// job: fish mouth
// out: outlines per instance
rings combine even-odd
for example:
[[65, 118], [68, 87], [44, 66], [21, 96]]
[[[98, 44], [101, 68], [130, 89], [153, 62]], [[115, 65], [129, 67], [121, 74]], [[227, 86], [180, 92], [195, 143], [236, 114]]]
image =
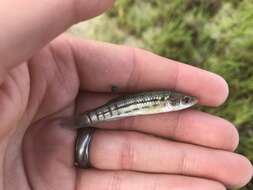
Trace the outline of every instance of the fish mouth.
[[188, 105], [182, 106], [179, 110], [191, 109], [191, 108], [197, 104], [197, 102], [195, 102], [193, 103]]
[[199, 101], [198, 100], [196, 97], [192, 97], [192, 105], [194, 105], [198, 104]]
[[189, 108], [197, 104], [198, 104], [199, 101], [198, 100], [196, 97], [189, 96], [188, 99], [189, 97], [189, 102], [187, 104], [183, 104], [184, 106], [183, 105], [184, 109], [185, 109]]
[[185, 106], [189, 106], [187, 105], [191, 106], [197, 104], [198, 102], [197, 98], [193, 96], [184, 96], [183, 98], [182, 96], [181, 103], [184, 104]]

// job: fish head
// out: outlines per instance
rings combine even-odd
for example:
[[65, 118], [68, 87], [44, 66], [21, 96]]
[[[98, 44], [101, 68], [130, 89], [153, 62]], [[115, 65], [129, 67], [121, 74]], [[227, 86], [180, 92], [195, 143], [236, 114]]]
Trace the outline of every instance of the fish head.
[[191, 96], [176, 92], [172, 92], [168, 97], [166, 102], [166, 106], [168, 110], [175, 111], [177, 111], [185, 109], [191, 107], [196, 104], [197, 104], [198, 101], [196, 97]]

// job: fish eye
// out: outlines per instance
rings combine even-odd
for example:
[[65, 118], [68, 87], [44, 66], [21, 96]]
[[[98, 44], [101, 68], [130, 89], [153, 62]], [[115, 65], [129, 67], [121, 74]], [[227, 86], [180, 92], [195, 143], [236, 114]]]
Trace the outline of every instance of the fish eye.
[[185, 96], [184, 98], [183, 96], [182, 103], [187, 104], [191, 102], [191, 97], [187, 96]]

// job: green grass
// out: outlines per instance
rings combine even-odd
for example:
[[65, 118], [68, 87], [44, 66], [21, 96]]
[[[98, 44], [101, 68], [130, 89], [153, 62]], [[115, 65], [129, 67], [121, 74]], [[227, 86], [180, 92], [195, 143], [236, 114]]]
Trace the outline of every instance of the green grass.
[[[150, 50], [160, 55], [174, 59], [212, 71], [221, 75], [228, 81], [230, 89], [230, 96], [226, 104], [217, 109], [204, 109], [207, 111], [216, 114], [234, 122], [240, 133], [241, 139], [238, 151], [246, 156], [253, 162], [253, 1], [249, 0], [236, 1], [234, 0], [212, 0], [208, 1], [202, 0], [177, 0], [173, 1], [163, 0], [118, 0], [115, 7], [105, 16], [99, 18], [84, 26], [78, 26], [71, 31], [81, 30], [77, 34], [88, 36], [100, 40], [123, 44], [129, 44]], [[244, 190], [253, 190], [253, 182], [251, 182]], [[106, 31], [107, 27], [111, 29]]]

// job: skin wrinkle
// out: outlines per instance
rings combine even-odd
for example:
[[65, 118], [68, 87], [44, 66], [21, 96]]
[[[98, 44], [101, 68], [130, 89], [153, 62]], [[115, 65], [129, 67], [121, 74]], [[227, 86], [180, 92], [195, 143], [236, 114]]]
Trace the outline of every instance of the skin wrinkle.
[[[25, 104], [23, 106], [24, 108], [22, 116], [23, 114], [24, 116], [27, 106], [28, 106], [30, 91], [31, 91], [30, 84], [31, 83], [30, 79], [30, 75], [28, 67], [27, 62], [25, 62], [24, 65], [26, 71], [25, 71], [27, 76], [27, 80], [26, 83], [27, 81], [26, 85], [27, 84], [26, 86], [28, 86], [28, 90], [26, 91]], [[20, 90], [20, 92], [24, 90], [25, 89], [21, 88], [18, 86]]]
[[[7, 136], [11, 134], [11, 130], [10, 129], [13, 125], [8, 121], [7, 121], [3, 123], [3, 121], [1, 121], [1, 132], [0, 137], [1, 141], [3, 141], [8, 138]], [[6, 105], [9, 105], [5, 103], [3, 107], [2, 105], [1, 108], [6, 107]], [[5, 117], [6, 115], [2, 113], [1, 117], [2, 116]], [[5, 126], [3, 128], [3, 125], [7, 125]]]
[[[137, 66], [138, 65], [137, 62], [137, 57], [136, 50], [137, 52], [136, 48], [129, 48], [129, 49], [131, 56], [131, 62], [130, 60], [131, 67], [130, 71], [129, 76], [126, 82], [126, 90], [128, 91], [132, 91], [132, 89], [138, 89], [139, 85], [139, 83], [141, 76], [135, 73], [138, 73]], [[135, 81], [134, 83], [131, 81]]]
[[[10, 143], [13, 143], [12, 140], [16, 133], [21, 130], [21, 134], [24, 132], [22, 132], [24, 128], [20, 127], [20, 130], [16, 129], [10, 130], [14, 132], [12, 132], [7, 136], [10, 136], [5, 138], [5, 139], [7, 138], [5, 145], [3, 157], [3, 162], [2, 160], [3, 165], [2, 170], [3, 168], [3, 176], [6, 176], [5, 171], [6, 171], [5, 166], [7, 166], [6, 161], [7, 163], [7, 157], [8, 153], [7, 153], [9, 149], [10, 145]], [[9, 74], [10, 80], [15, 83], [15, 86], [18, 92], [22, 91], [21, 90], [19, 84], [15, 78], [12, 73]], [[20, 99], [19, 102], [24, 102], [25, 102], [25, 106], [21, 106], [25, 108], [27, 106], [28, 101], [22, 101], [21, 101], [22, 97], [20, 92], [19, 95]], [[22, 113], [18, 114], [19, 115], [21, 116], [17, 118], [19, 118], [21, 118], [22, 115], [24, 115], [25, 109], [24, 109]], [[3, 182], [3, 186], [6, 187], [6, 181], [4, 177]], [[9, 96], [8, 94], [6, 98], [13, 97], [11, 93]], [[22, 143], [21, 142], [17, 142], [18, 146], [21, 146]], [[17, 120], [16, 124], [21, 122], [18, 122], [18, 119]], [[22, 152], [21, 154], [21, 160], [22, 158]], [[25, 168], [23, 167], [22, 167], [23, 169]], [[22, 172], [25, 173], [25, 172], [26, 171]], [[28, 98], [26, 99], [28, 100]], [[18, 158], [18, 155], [17, 156]]]
[[[56, 65], [56, 67], [54, 67], [53, 72], [55, 72], [54, 76], [57, 76], [57, 79], [60, 81], [64, 81], [59, 83], [63, 84], [65, 84], [60, 86], [65, 89], [64, 92], [69, 92], [64, 94], [71, 94], [75, 93], [70, 89], [69, 89], [65, 87], [69, 86], [66, 82], [64, 75], [64, 74], [61, 70], [59, 66], [59, 62], [57, 58], [56, 51], [57, 50], [54, 50], [52, 45], [50, 45], [48, 46], [49, 50], [48, 53], [51, 55], [53, 60]], [[45, 92], [40, 101], [40, 105], [39, 103], [38, 108], [42, 106], [46, 100], [45, 99], [47, 98], [45, 93], [50, 90], [49, 88], [51, 84], [51, 81], [47, 80], [44, 81], [46, 81], [45, 88], [44, 92]], [[80, 79], [77, 77], [73, 77], [73, 80], [76, 80], [76, 78]], [[75, 65], [73, 66], [74, 70], [76, 70], [76, 66]], [[38, 118], [35, 122], [39, 120], [41, 120], [41, 118]], [[59, 72], [57, 75], [57, 71], [59, 70]], [[78, 75], [76, 74], [72, 74], [76, 76]], [[69, 104], [70, 104], [73, 102], [71, 101]], [[38, 109], [37, 111], [34, 112], [38, 112]], [[71, 95], [69, 95], [70, 98]], [[55, 111], [58, 112], [58, 111], [59, 110]], [[73, 99], [75, 98], [74, 96]], [[69, 52], [71, 52], [70, 50]], [[76, 86], [78, 86], [77, 84]], [[37, 96], [36, 98], [38, 98]], [[44, 118], [43, 116], [42, 118]], [[72, 67], [71, 68], [72, 70]], [[76, 93], [77, 95], [77, 92]]]
[[[12, 74], [8, 76], [10, 77], [7, 83], [7, 81], [6, 81], [6, 85], [9, 85], [5, 88], [11, 88], [10, 85], [7, 84], [8, 83], [12, 82], [15, 87], [14, 89], [18, 89], [14, 91], [18, 93], [19, 93], [18, 100], [11, 98], [13, 97], [13, 93], [11, 90], [10, 94], [5, 94], [5, 100], [9, 99], [10, 104], [13, 104], [13, 102], [16, 102], [17, 104], [25, 102], [24, 105], [27, 105], [26, 101], [22, 101], [22, 96], [20, 92], [20, 88], [19, 85]], [[4, 135], [4, 136], [8, 134], [10, 135], [13, 135], [17, 129], [13, 128], [17, 126], [17, 123], [21, 123], [19, 122], [18, 122], [22, 117], [24, 115], [25, 109], [18, 109], [16, 113], [15, 111], [16, 117], [16, 118], [13, 122], [13, 124], [10, 123], [9, 126], [5, 126], [7, 130], [5, 134], [1, 134]], [[19, 107], [25, 107], [23, 106], [19, 105], [21, 106]], [[4, 92], [3, 90], [2, 92]], [[2, 139], [4, 139], [3, 137]]]
[[73, 44], [73, 38], [72, 38], [69, 36], [65, 36], [65, 40], [68, 45], [70, 52], [72, 60], [73, 58], [74, 68], [75, 70], [74, 71], [78, 77], [76, 78], [78, 79], [77, 83], [79, 83], [76, 85], [80, 87], [80, 75], [79, 70], [77, 65], [78, 61], [78, 58], [76, 57], [77, 55], [75, 53], [75, 48], [74, 48], [75, 46]]
[[32, 99], [32, 92], [31, 88], [32, 89], [31, 70], [29, 67], [29, 60], [27, 63], [28, 76], [29, 82], [28, 87], [29, 85], [28, 99], [27, 104], [25, 108], [25, 111], [23, 116], [25, 119], [27, 123], [27, 127], [29, 122], [30, 124], [32, 120], [32, 114], [29, 114], [29, 110], [28, 112], [30, 105], [30, 103]]
[[173, 139], [177, 139], [178, 138], [177, 135], [178, 131], [182, 128], [181, 125], [181, 121], [182, 113], [185, 113], [183, 112], [179, 111], [181, 112], [177, 112], [176, 124], [174, 126], [172, 130], [172, 132], [169, 136]]
[[38, 114], [40, 109], [44, 103], [46, 98], [46, 93], [48, 90], [48, 82], [50, 81], [46, 80], [45, 81], [45, 90], [42, 97], [41, 96], [41, 100], [38, 105], [37, 109], [35, 113], [34, 118], [36, 118], [36, 120], [33, 120], [31, 124], [32, 125], [42, 120], [48, 116], [43, 116], [37, 117], [40, 115]]
[[[5, 171], [6, 163], [5, 165], [6, 162], [7, 157], [6, 159], [6, 157], [7, 153], [6, 155], [7, 151], [7, 148], [4, 147], [7, 147], [8, 142], [7, 140], [5, 144], [7, 145], [3, 145], [6, 146], [1, 148], [5, 151], [3, 151], [4, 155], [1, 161], [2, 165], [1, 169], [2, 167], [2, 173], [1, 171], [3, 178], [3, 189], [8, 189], [4, 187], [8, 186], [5, 184], [7, 184], [6, 179], [4, 176], [6, 176], [6, 171], [5, 173], [6, 169]], [[4, 143], [1, 142], [1, 146], [3, 146], [2, 144]]]
[[128, 133], [124, 133], [123, 136], [123, 143], [121, 148], [120, 159], [120, 164], [119, 168], [123, 169], [124, 170], [134, 170], [135, 167], [134, 166], [135, 155], [134, 146], [132, 145], [133, 141], [133, 140], [132, 136]]
[[12, 96], [13, 98], [12, 94], [9, 89], [10, 89], [10, 81], [11, 83], [13, 79], [9, 76], [8, 77], [5, 82], [1, 85], [0, 91], [0, 95], [5, 97], [3, 98], [4, 100], [9, 102], [12, 103], [13, 101]]
[[150, 190], [160, 190], [161, 189], [160, 184], [160, 179], [159, 181], [158, 177], [154, 177], [153, 181], [153, 185], [152, 185]]
[[79, 53], [75, 53], [79, 51], [78, 47], [75, 43], [74, 38], [73, 38], [69, 36], [66, 37], [67, 42], [69, 45], [73, 59], [73, 61], [75, 64], [75, 71], [77, 75], [79, 80], [78, 81], [78, 86], [80, 86], [81, 82], [80, 80], [81, 76], [81, 69], [79, 67], [78, 63], [81, 62], [82, 58], [78, 55], [80, 55]]
[[122, 190], [122, 177], [120, 173], [116, 171], [115, 171], [113, 175], [112, 176], [112, 180], [111, 184], [108, 188], [108, 190]]
[[[139, 71], [143, 70], [142, 69], [138, 69], [137, 65], [138, 66], [143, 66], [143, 64], [137, 64], [137, 51], [139, 51], [135, 48], [132, 48], [132, 47], [128, 49], [130, 49], [132, 53], [131, 52], [131, 57], [132, 57], [130, 62], [132, 65], [130, 70], [131, 70], [130, 74], [129, 75], [126, 85], [125, 84], [127, 90], [130, 91], [132, 91], [132, 89], [138, 89], [140, 85], [141, 78], [140, 74], [138, 75], [135, 73], [140, 73]], [[176, 64], [175, 61], [171, 60], [173, 64], [174, 64], [176, 65], [175, 70], [175, 75], [173, 85], [170, 89], [173, 90], [178, 89], [180, 74], [180, 64]], [[132, 83], [132, 81], [135, 81], [135, 83]], [[140, 63], [142, 63], [141, 61]]]
[[61, 67], [59, 65], [61, 61], [58, 61], [58, 60], [57, 56], [58, 57], [56, 53], [56, 51], [53, 46], [53, 44], [50, 44], [49, 47], [49, 51], [50, 49], [49, 53], [51, 54], [52, 58], [53, 59], [56, 66], [55, 73], [55, 75], [59, 81], [60, 81], [64, 84], [60, 87], [63, 87], [64, 90], [63, 90], [66, 94], [69, 90], [65, 87], [68, 86], [65, 79], [64, 74], [62, 71]]
[[6, 64], [0, 64], [0, 78], [1, 76], [0, 80], [0, 84], [1, 86], [4, 81], [4, 79], [8, 70], [7, 66], [9, 65]]
[[35, 188], [32, 183], [30, 179], [30, 176], [28, 171], [30, 171], [26, 168], [28, 168], [26, 162], [24, 161], [25, 159], [24, 148], [22, 144], [22, 151], [21, 155], [22, 153], [21, 157], [22, 155], [23, 166], [24, 172], [26, 179], [27, 183], [31, 190], [35, 189]]
[[[36, 74], [35, 70], [37, 69], [38, 65], [36, 66], [33, 61], [32, 59], [31, 59], [28, 64], [30, 80], [30, 87], [34, 90], [30, 90], [29, 96], [29, 100], [28, 105], [26, 111], [27, 115], [26, 113], [27, 120], [31, 123], [29, 124], [32, 125], [40, 120], [40, 118], [37, 118], [36, 114], [43, 103], [46, 96], [47, 88], [47, 80], [40, 81], [39, 85], [38, 86], [37, 78], [33, 78], [37, 76], [35, 74], [33, 77], [32, 71]], [[35, 93], [37, 86], [42, 87], [43, 85], [43, 89], [40, 88], [40, 93], [35, 96]], [[36, 102], [35, 100], [36, 98]]]
[[[107, 184], [105, 186], [106, 188], [104, 189], [109, 190], [110, 190], [111, 186], [111, 185], [113, 182], [113, 177], [109, 178], [112, 180], [108, 180]], [[116, 172], [115, 170], [114, 172]], [[111, 176], [113, 176], [112, 174]]]
[[176, 65], [175, 76], [175, 80], [173, 84], [174, 84], [174, 87], [172, 89], [174, 90], [178, 88], [179, 79], [180, 73], [180, 65], [178, 64], [174, 64]]
[[16, 102], [15, 100], [18, 99], [17, 102], [23, 102], [20, 100], [22, 99], [21, 96], [22, 96], [20, 92], [21, 92], [21, 90], [17, 82], [14, 77], [13, 73], [11, 72], [10, 71], [9, 76], [8, 74], [10, 80], [9, 80], [5, 83], [7, 83], [7, 88], [11, 88], [9, 84], [8, 86], [8, 82], [13, 83], [14, 86], [16, 87], [17, 91], [16, 90], [17, 94], [15, 92], [15, 98], [11, 92], [9, 93], [11, 94], [7, 94], [6, 97], [10, 97], [12, 102]]
[[[7, 144], [4, 152], [4, 156], [3, 160], [4, 164], [3, 171], [4, 169], [3, 174], [3, 176], [7, 176], [5, 171], [8, 171], [8, 167], [7, 169], [5, 168], [10, 165], [7, 164], [7, 161], [9, 157], [7, 157], [9, 154], [8, 150], [12, 149], [8, 147], [13, 146], [13, 140], [16, 140], [11, 137], [14, 137], [15, 135], [14, 133], [12, 136], [8, 137], [8, 141], [6, 141], [6, 145]], [[21, 162], [24, 164], [22, 165], [21, 166], [23, 170], [22, 170], [25, 176], [27, 184], [32, 190], [32, 185], [31, 185], [26, 172], [24, 162], [23, 155], [22, 142], [18, 143], [14, 143], [21, 147], [20, 150], [21, 150], [20, 153]], [[15, 161], [17, 161], [19, 157], [18, 153], [16, 151], [16, 155], [17, 159], [12, 159]], [[5, 180], [4, 179], [4, 184], [5, 188], [7, 185], [5, 184], [7, 184]], [[20, 148], [15, 148], [18, 149]], [[12, 155], [13, 157], [13, 154]]]
[[187, 152], [185, 150], [181, 150], [181, 158], [179, 162], [178, 169], [177, 169], [179, 174], [185, 174], [185, 175], [189, 173], [187, 172], [191, 173], [188, 171], [188, 159]]
[[[46, 184], [46, 181], [39, 171], [41, 170], [41, 168], [40, 170], [41, 166], [37, 164], [34, 164], [35, 170], [37, 171], [36, 174], [37, 172], [37, 177], [35, 178], [40, 178], [41, 180], [40, 179], [41, 185], [42, 183], [44, 187], [47, 187], [47, 189], [52, 190], [53, 190], [47, 182]], [[29, 169], [25, 170], [27, 171], [28, 180], [30, 181], [32, 187], [34, 187], [30, 189], [33, 189], [31, 190], [36, 189], [35, 186], [32, 186], [33, 183], [32, 181], [33, 181], [31, 177], [29, 177], [33, 175], [30, 174], [29, 176]], [[35, 133], [32, 138], [35, 139], [31, 141], [34, 141], [34, 144], [38, 144], [40, 142], [37, 142], [38, 139], [36, 137], [39, 131], [40, 130], [37, 130], [37, 134]], [[33, 151], [31, 151], [36, 153], [37, 151], [36, 147], [35, 149], [36, 146], [32, 146]], [[24, 160], [26, 160], [25, 158]], [[25, 161], [24, 162], [25, 164]]]

